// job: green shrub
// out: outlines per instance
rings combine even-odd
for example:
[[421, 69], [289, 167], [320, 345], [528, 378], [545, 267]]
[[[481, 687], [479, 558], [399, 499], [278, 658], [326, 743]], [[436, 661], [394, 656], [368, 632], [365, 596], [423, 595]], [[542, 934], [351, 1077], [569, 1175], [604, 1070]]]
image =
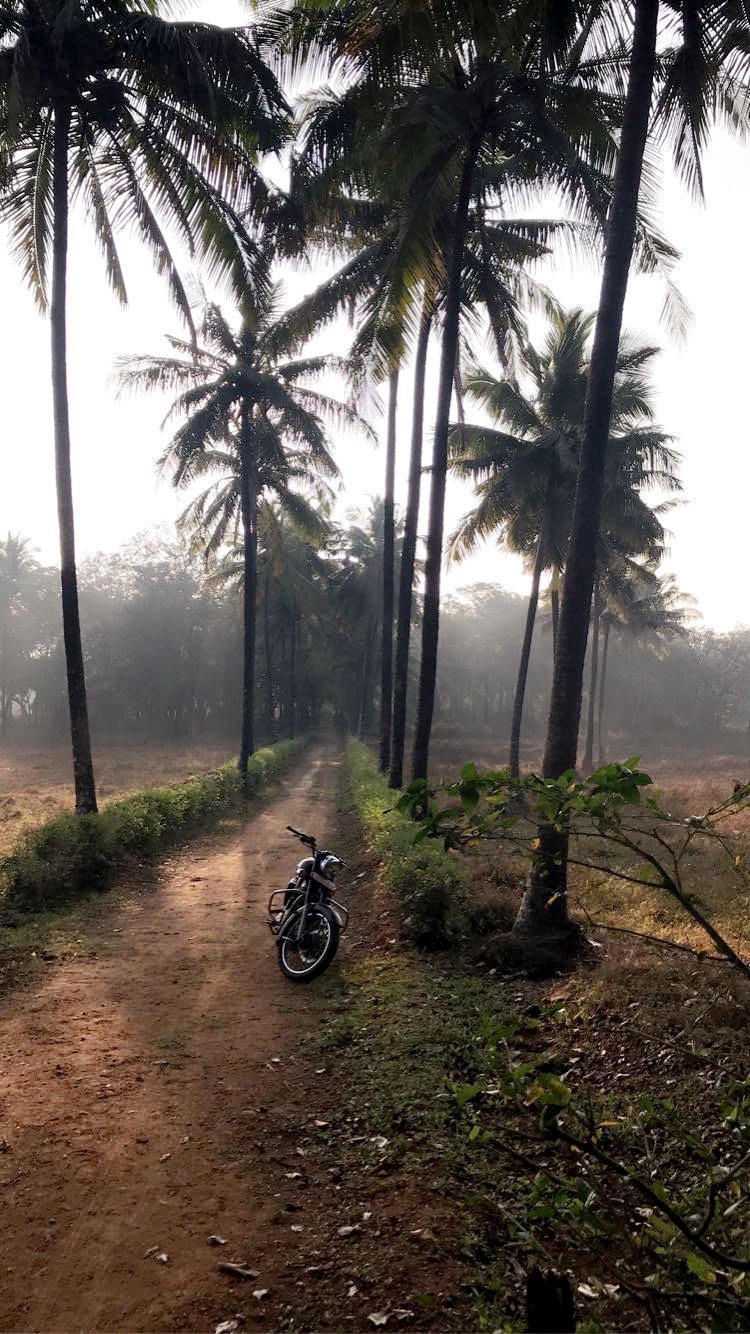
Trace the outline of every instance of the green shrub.
[[348, 741], [346, 753], [348, 790], [357, 816], [363, 825], [369, 844], [383, 864], [384, 875], [399, 904], [404, 935], [421, 949], [444, 949], [457, 945], [464, 933], [468, 877], [465, 869], [455, 857], [446, 853], [435, 843], [414, 844], [415, 826], [408, 818], [392, 809], [396, 796], [379, 773], [372, 753], [358, 741]]
[[305, 742], [300, 739], [282, 742], [253, 754], [249, 763], [247, 784], [244, 788], [236, 763], [231, 761], [216, 770], [167, 787], [148, 789], [104, 806], [99, 814], [86, 816], [64, 815], [26, 833], [0, 865], [0, 882], [8, 905], [28, 911], [41, 911], [81, 893], [108, 886], [117, 870], [135, 857], [154, 856], [160, 848], [225, 810], [245, 795], [256, 793], [278, 774]]

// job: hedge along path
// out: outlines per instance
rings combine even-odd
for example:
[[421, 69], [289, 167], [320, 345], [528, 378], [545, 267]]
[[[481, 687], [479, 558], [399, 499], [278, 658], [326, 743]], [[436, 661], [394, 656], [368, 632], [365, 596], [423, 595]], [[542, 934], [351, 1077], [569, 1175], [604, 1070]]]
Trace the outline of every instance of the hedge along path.
[[96, 815], [65, 814], [27, 831], [0, 864], [0, 892], [10, 906], [32, 911], [51, 909], [81, 893], [109, 887], [116, 875], [139, 857], [153, 856], [249, 798], [262, 793], [284, 770], [307, 741], [299, 737], [255, 752], [250, 758], [244, 781], [234, 760], [220, 768], [165, 787], [152, 787], [106, 804]]
[[[249, 1328], [277, 1328], [280, 1304], [301, 1299], [286, 1272], [301, 1237], [270, 1225], [280, 1206], [263, 1181], [264, 1126], [295, 1104], [295, 1049], [309, 1021], [310, 991], [287, 982], [279, 971], [271, 938], [263, 922], [268, 886], [284, 884], [300, 850], [284, 829], [291, 822], [336, 845], [336, 798], [342, 747], [332, 740], [307, 750], [279, 793], [236, 834], [204, 840], [165, 859], [156, 894], [131, 899], [96, 930], [97, 956], [55, 967], [42, 985], [0, 1001], [0, 1137], [10, 1147], [0, 1155], [0, 1208], [3, 1214], [3, 1252], [0, 1273], [0, 1330], [205, 1330], [243, 1310]], [[222, 1260], [243, 1262], [258, 1272], [258, 1279], [236, 1285], [217, 1269]], [[223, 1248], [207, 1244], [213, 1234], [227, 1239]], [[253, 1298], [254, 1289], [269, 1289], [266, 1298]], [[294, 1199], [296, 1182], [283, 1180]]]

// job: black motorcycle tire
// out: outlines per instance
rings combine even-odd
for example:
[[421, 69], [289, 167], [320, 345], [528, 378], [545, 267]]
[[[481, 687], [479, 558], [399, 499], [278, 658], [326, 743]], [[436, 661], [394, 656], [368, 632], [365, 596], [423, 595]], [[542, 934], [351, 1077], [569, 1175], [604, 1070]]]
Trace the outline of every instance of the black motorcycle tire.
[[299, 983], [307, 983], [319, 976], [328, 968], [337, 952], [340, 938], [340, 920], [329, 906], [323, 903], [315, 903], [308, 907], [308, 920], [316, 915], [327, 923], [328, 938], [324, 951], [309, 967], [303, 970], [292, 968], [288, 961], [290, 951], [294, 943], [285, 931], [284, 938], [277, 943], [278, 960], [281, 970], [289, 980]]

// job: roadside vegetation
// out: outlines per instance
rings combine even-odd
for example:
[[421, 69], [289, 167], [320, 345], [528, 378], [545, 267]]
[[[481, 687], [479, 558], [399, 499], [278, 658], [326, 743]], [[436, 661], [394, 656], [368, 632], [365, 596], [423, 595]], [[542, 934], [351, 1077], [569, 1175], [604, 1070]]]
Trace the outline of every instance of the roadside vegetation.
[[119, 870], [151, 856], [262, 790], [279, 775], [305, 742], [300, 737], [254, 753], [249, 760], [244, 778], [234, 763], [168, 787], [151, 788], [105, 805], [101, 811], [84, 819], [66, 814], [26, 833], [0, 864], [1, 903], [13, 910], [30, 911], [51, 910], [75, 896], [108, 887]]
[[[521, 971], [509, 980], [488, 962], [477, 962], [470, 931], [472, 902], [488, 898], [510, 925], [522, 891], [517, 861], [497, 853], [492, 859], [461, 857], [463, 926], [460, 948], [416, 956], [405, 944], [346, 970], [348, 1007], [328, 1028], [325, 1039], [344, 1066], [352, 1104], [365, 1109], [370, 1136], [383, 1136], [386, 1170], [425, 1180], [441, 1204], [432, 1206], [439, 1222], [429, 1239], [439, 1264], [461, 1256], [456, 1319], [470, 1300], [480, 1328], [555, 1328], [564, 1317], [560, 1307], [542, 1307], [542, 1325], [533, 1325], [537, 1294], [528, 1276], [536, 1266], [563, 1275], [583, 1329], [598, 1330], [624, 1325], [691, 1328], [713, 1322], [723, 1329], [745, 1329], [750, 1310], [744, 1238], [750, 1128], [746, 1073], [750, 1049], [744, 1034], [749, 983], [725, 963], [621, 935], [605, 936], [607, 949], [571, 975], [533, 982]], [[374, 774], [375, 761], [350, 744], [345, 789], [358, 795], [366, 835], [376, 823], [380, 848], [387, 848], [389, 829], [399, 843], [403, 816], [384, 807]], [[726, 864], [712, 887], [712, 906], [732, 915], [737, 899], [736, 878]], [[393, 882], [385, 855], [381, 881], [388, 891]], [[457, 854], [435, 853], [455, 871]], [[411, 856], [423, 850], [411, 825]], [[669, 937], [676, 925], [671, 916], [659, 925]], [[598, 886], [590, 884], [587, 900], [593, 911]], [[445, 1217], [448, 1199], [456, 1206], [452, 1224]]]
[[[0, 541], [0, 745], [69, 738], [72, 810], [23, 832], [0, 867], [6, 929], [83, 896], [264, 788], [319, 725], [349, 736], [345, 791], [396, 911], [403, 945], [382, 968], [352, 974], [351, 1012], [328, 1040], [348, 1048], [350, 1084], [411, 1165], [457, 1192], [466, 1235], [452, 1243], [475, 1269], [469, 1281], [481, 1323], [569, 1331], [576, 1301], [584, 1328], [749, 1327], [750, 1107], [746, 1072], [750, 630], [701, 628], [698, 607], [669, 567], [671, 510], [683, 500], [680, 446], [659, 416], [659, 347], [634, 338], [623, 322], [630, 275], [643, 274], [664, 294], [664, 338], [689, 332], [689, 314], [674, 278], [679, 255], [659, 225], [658, 161], [700, 199], [712, 129], [750, 138], [750, 12], [744, 0], [498, 0], [492, 3], [277, 3], [221, 28], [166, 0], [0, 0], [0, 228], [48, 327], [60, 568], [42, 567], [26, 533]], [[176, 324], [169, 337], [119, 361], [118, 388], [167, 396], [166, 436], [153, 454], [187, 502], [175, 539], [146, 534], [108, 558], [78, 559], [72, 469], [80, 413], [69, 409], [68, 328], [80, 268], [68, 264], [69, 236], [84, 221], [94, 236], [114, 298], [128, 302], [121, 235], [137, 239], [173, 300]], [[237, 763], [102, 804], [96, 760], [110, 739], [223, 741]], [[444, 567], [488, 539], [520, 558], [531, 579], [528, 600], [486, 583], [445, 598]], [[657, 794], [649, 770], [670, 749], [732, 757], [708, 802]], [[358, 513], [335, 509], [346, 454], [384, 418], [382, 493]], [[601, 269], [597, 309], [564, 308], [539, 271], [562, 256]], [[401, 402], [411, 390], [407, 502], [396, 507]], [[446, 532], [446, 493], [457, 477], [470, 487], [469, 511], [455, 533]], [[317, 273], [294, 304], [283, 288], [289, 270]], [[529, 1257], [552, 1273], [535, 1303]]]

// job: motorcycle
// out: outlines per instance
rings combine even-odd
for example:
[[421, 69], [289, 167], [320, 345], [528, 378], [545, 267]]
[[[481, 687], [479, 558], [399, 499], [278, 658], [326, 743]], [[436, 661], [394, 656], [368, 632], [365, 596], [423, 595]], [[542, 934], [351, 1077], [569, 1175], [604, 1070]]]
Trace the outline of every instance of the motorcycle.
[[268, 905], [268, 924], [276, 940], [279, 966], [286, 977], [295, 982], [309, 982], [326, 970], [335, 956], [341, 935], [348, 925], [349, 911], [333, 897], [336, 875], [340, 868], [350, 869], [344, 860], [331, 851], [317, 848], [316, 838], [287, 825], [288, 831], [310, 850], [310, 854], [298, 863], [295, 874], [285, 889], [273, 890]]

